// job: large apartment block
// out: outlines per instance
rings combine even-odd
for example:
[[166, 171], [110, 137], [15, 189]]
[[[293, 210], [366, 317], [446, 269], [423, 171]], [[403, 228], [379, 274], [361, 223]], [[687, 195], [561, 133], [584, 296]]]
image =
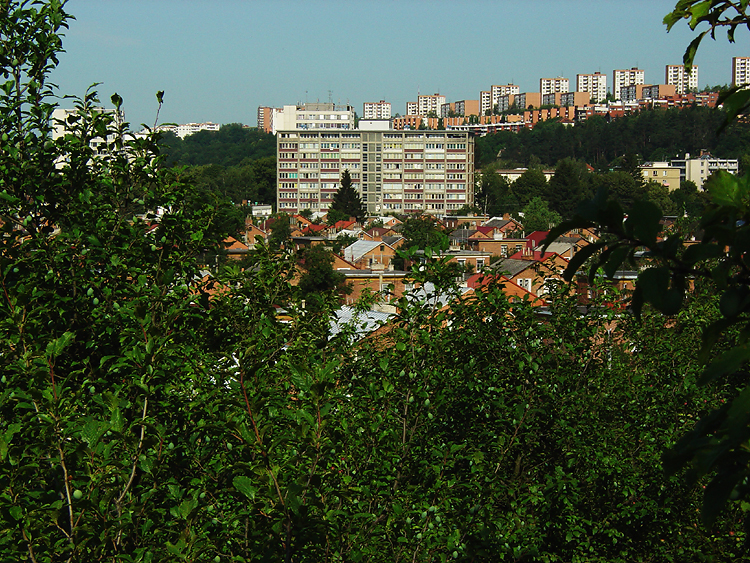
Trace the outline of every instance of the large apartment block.
[[365, 102], [363, 105], [363, 119], [368, 120], [387, 119], [391, 119], [391, 104], [382, 100], [378, 102]]
[[645, 82], [645, 72], [635, 67], [630, 69], [620, 70], [613, 70], [613, 86], [612, 93], [616, 101], [617, 100], [624, 100], [621, 94], [621, 89], [624, 87], [636, 85], [643, 85]]
[[505, 85], [492, 85], [490, 92], [491, 92], [492, 106], [494, 109], [499, 103], [501, 97], [508, 96], [513, 96], [520, 93], [520, 86], [515, 85], [511, 84]]
[[732, 86], [741, 86], [750, 84], [750, 57], [732, 57]]
[[555, 78], [540, 78], [540, 93], [543, 95], [557, 93], [565, 93], [569, 92], [569, 79], [561, 77], [557, 77]]
[[307, 103], [300, 106], [288, 105], [273, 110], [272, 131], [275, 135], [280, 130], [305, 129], [354, 129], [355, 123], [354, 116], [355, 112], [353, 106], [347, 105], [340, 106], [332, 103]]
[[666, 65], [665, 76], [665, 83], [668, 85], [674, 85], [678, 94], [685, 94], [689, 91], [696, 91], [698, 88], [698, 66], [693, 65], [688, 73], [683, 65]]
[[454, 212], [467, 204], [473, 204], [474, 166], [474, 139], [468, 132], [440, 131], [368, 131], [360, 130], [335, 132], [334, 131], [279, 131], [277, 138], [277, 211], [292, 213], [305, 209], [324, 212], [328, 209], [340, 184], [340, 177], [344, 170], [349, 170], [353, 185], [358, 190], [370, 214], [390, 212], [444, 214]]
[[480, 109], [481, 115], [487, 115], [489, 111], [491, 115], [494, 106], [493, 105], [491, 91], [480, 91]]
[[607, 75], [596, 71], [594, 74], [576, 74], [576, 91], [589, 93], [591, 98], [597, 103], [605, 101], [607, 94]]
[[435, 115], [440, 115], [441, 107], [446, 101], [446, 97], [435, 93], [434, 95], [418, 95], [417, 104], [417, 115], [425, 117], [434, 112]]

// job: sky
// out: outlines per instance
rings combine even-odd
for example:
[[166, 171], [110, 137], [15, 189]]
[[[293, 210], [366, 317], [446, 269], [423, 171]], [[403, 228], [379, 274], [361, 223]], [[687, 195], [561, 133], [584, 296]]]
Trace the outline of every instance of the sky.
[[[665, 64], [678, 64], [694, 33], [682, 21], [668, 34], [661, 20], [676, 5], [674, 0], [170, 0], [69, 0], [65, 8], [74, 16], [63, 42], [65, 50], [52, 77], [62, 95], [82, 96], [94, 82], [105, 107], [114, 92], [123, 97], [126, 119], [135, 127], [154, 124], [157, 108], [156, 91], [166, 92], [158, 123], [212, 122], [257, 125], [257, 107], [324, 101], [352, 105], [361, 116], [363, 102], [391, 101], [393, 113], [405, 113], [406, 101], [416, 101], [417, 95], [440, 93], [449, 101], [476, 99], [493, 84], [518, 84], [522, 92], [538, 91], [540, 77], [568, 77], [574, 90], [576, 73], [606, 72], [610, 88], [614, 69], [637, 67], [644, 70], [646, 84], [664, 83]], [[723, 32], [715, 41], [706, 38], [696, 57], [700, 86], [730, 83], [732, 56], [750, 56], [750, 32], [738, 30], [736, 44], [729, 44]], [[62, 107], [73, 103], [62, 99]]]

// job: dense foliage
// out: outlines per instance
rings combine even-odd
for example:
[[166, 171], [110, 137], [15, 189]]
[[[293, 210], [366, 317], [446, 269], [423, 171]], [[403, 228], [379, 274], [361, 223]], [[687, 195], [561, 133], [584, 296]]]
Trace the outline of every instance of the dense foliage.
[[236, 205], [245, 201], [251, 203], [276, 204], [276, 144], [274, 135], [238, 124], [228, 124], [221, 127], [219, 131], [201, 131], [181, 139], [171, 132], [163, 134], [159, 142], [160, 151], [164, 158], [163, 164], [179, 168], [184, 180], [204, 191], [210, 197], [226, 199]]
[[[452, 265], [433, 259], [411, 272], [417, 289], [430, 282], [440, 295], [455, 298], [447, 308], [417, 291], [400, 300], [395, 321], [364, 339], [355, 325], [330, 335], [335, 296], [320, 287], [315, 310], [303, 306], [292, 253], [259, 246], [244, 270], [227, 265], [210, 278], [202, 276], [202, 255], [217, 251], [226, 232], [215, 220], [216, 207], [159, 158], [157, 138], [132, 139], [114, 114], [98, 112], [94, 93], [79, 101], [62, 138], [51, 141], [49, 90], [44, 84], [69, 16], [58, 3], [10, 2], [0, 24], [3, 68], [12, 86], [0, 92], [0, 213], [0, 285], [0, 560], [33, 562], [112, 561], [461, 561], [723, 561], [738, 556], [738, 515], [728, 514], [707, 533], [697, 527], [696, 492], [661, 471], [660, 453], [706, 410], [720, 406], [734, 386], [696, 387], [698, 327], [721, 314], [709, 286], [670, 320], [647, 314], [639, 325], [620, 313], [618, 294], [597, 287], [585, 315], [567, 286], [548, 298], [552, 307], [542, 315], [527, 302], [510, 302], [497, 282], [460, 299]], [[88, 141], [107, 139], [105, 150], [96, 156]], [[414, 235], [433, 236], [426, 225], [414, 225]]]
[[750, 129], [747, 124], [735, 124], [729, 127], [723, 135], [716, 134], [725, 117], [721, 110], [701, 107], [689, 107], [682, 109], [660, 109], [646, 110], [609, 121], [602, 116], [594, 116], [571, 127], [555, 121], [542, 121], [532, 129], [523, 129], [517, 133], [501, 132], [476, 139], [479, 156], [478, 167], [483, 167], [499, 159], [511, 166], [529, 166], [536, 157], [544, 166], [555, 166], [561, 159], [570, 158], [585, 162], [599, 170], [607, 170], [618, 165], [620, 159], [629, 154], [638, 154], [642, 161], [660, 161], [685, 157], [686, 153], [697, 155], [703, 150], [708, 150], [715, 156], [723, 158], [741, 158], [750, 153]]

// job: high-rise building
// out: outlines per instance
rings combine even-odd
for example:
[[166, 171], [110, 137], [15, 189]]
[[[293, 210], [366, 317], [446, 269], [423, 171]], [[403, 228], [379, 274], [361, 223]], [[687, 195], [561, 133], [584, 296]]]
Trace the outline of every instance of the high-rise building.
[[493, 107], [491, 91], [480, 91], [480, 109], [481, 115], [487, 115], [488, 110], [491, 114]]
[[620, 70], [613, 70], [613, 77], [612, 94], [616, 100], [621, 100], [621, 88], [634, 85], [643, 85], [645, 82], [645, 74], [643, 70], [634, 67], [630, 69]]
[[417, 115], [425, 117], [434, 112], [436, 116], [440, 114], [441, 107], [446, 101], [446, 97], [435, 93], [434, 95], [418, 95], [417, 104]]
[[492, 108], [494, 109], [499, 103], [501, 97], [519, 94], [520, 92], [520, 87], [516, 85], [510, 84], [505, 85], [492, 85], [490, 90], [492, 102]]
[[732, 86], [742, 86], [750, 83], [750, 57], [732, 57]]
[[407, 102], [406, 105], [406, 115], [418, 115], [418, 106], [417, 102]]
[[258, 129], [268, 133], [273, 131], [273, 116], [274, 108], [265, 106], [259, 106], [257, 112], [257, 125]]
[[605, 101], [607, 94], [607, 75], [596, 71], [594, 74], [576, 74], [576, 91], [589, 93], [591, 98], [597, 103]]
[[665, 83], [668, 85], [674, 85], [677, 93], [682, 95], [690, 91], [696, 91], [698, 88], [698, 66], [693, 65], [688, 73], [683, 65], [666, 65], [665, 76]]
[[307, 103], [300, 106], [286, 105], [282, 108], [273, 109], [272, 132], [275, 133], [281, 130], [306, 129], [354, 129], [354, 109], [351, 105], [340, 106], [330, 103]]
[[474, 166], [474, 139], [468, 132], [440, 131], [373, 131], [356, 129], [351, 131], [278, 131], [277, 138], [277, 211], [293, 213], [305, 209], [324, 211], [328, 209], [340, 184], [340, 177], [344, 170], [349, 170], [353, 185], [359, 192], [370, 213], [402, 212], [411, 213], [449, 214], [468, 204], [473, 204]]
[[540, 93], [543, 95], [553, 93], [567, 93], [569, 90], [569, 82], [568, 78], [559, 77], [555, 78], [540, 78]]
[[363, 105], [363, 119], [367, 120], [378, 119], [391, 119], [391, 104], [382, 100], [378, 102], [365, 102]]

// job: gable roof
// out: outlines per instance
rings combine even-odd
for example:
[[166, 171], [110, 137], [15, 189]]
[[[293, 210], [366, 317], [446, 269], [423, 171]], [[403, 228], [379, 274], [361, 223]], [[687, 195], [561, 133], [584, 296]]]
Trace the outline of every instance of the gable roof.
[[344, 249], [344, 258], [350, 262], [356, 262], [369, 252], [378, 247], [384, 244], [392, 249], [392, 247], [383, 241], [376, 241], [360, 240], [353, 243]]

